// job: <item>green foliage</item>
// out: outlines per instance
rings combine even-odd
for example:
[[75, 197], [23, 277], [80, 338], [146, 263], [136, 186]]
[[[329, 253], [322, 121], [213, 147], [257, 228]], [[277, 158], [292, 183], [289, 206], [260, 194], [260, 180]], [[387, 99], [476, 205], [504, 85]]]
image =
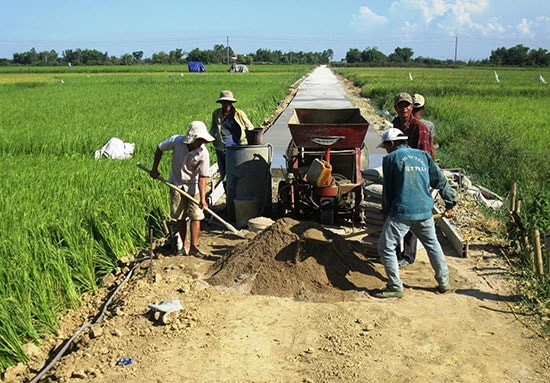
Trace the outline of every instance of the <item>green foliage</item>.
[[[426, 98], [426, 109], [423, 117], [434, 122], [437, 130], [436, 140], [439, 144], [438, 159], [443, 166], [464, 168], [479, 182], [502, 195], [507, 194], [511, 181], [515, 180], [525, 188], [525, 202], [535, 201], [535, 193], [548, 189], [548, 180], [550, 176], [550, 146], [550, 130], [544, 128], [546, 117], [543, 111], [550, 91], [549, 87], [539, 81], [539, 71], [514, 69], [499, 69], [500, 84], [495, 79], [492, 69], [367, 69], [345, 68], [336, 71], [362, 87], [363, 96], [368, 97], [376, 107], [393, 114], [393, 96], [400, 91], [423, 94]], [[542, 73], [548, 78], [550, 73]]]
[[533, 277], [532, 264], [522, 257], [513, 257], [509, 259], [513, 268], [513, 276], [517, 284], [518, 289], [521, 293], [521, 299], [519, 303], [526, 318], [535, 323], [539, 324], [542, 330], [542, 335], [547, 338], [550, 334], [550, 321], [548, 317], [550, 310], [550, 280], [548, 276], [541, 276]]
[[[500, 82], [496, 82], [494, 69], [347, 69], [337, 69], [339, 73], [362, 87], [363, 96], [369, 98], [376, 107], [394, 114], [393, 97], [397, 92], [420, 93], [426, 97], [426, 107], [423, 117], [434, 122], [437, 131], [436, 140], [439, 145], [437, 153], [438, 161], [443, 167], [465, 169], [467, 174], [476, 182], [502, 195], [508, 195], [512, 181], [517, 181], [518, 197], [523, 201], [520, 216], [521, 226], [508, 222], [506, 236], [511, 246], [505, 250], [511, 255], [514, 251], [526, 251], [525, 238], [530, 236], [535, 227], [542, 233], [550, 232], [550, 145], [550, 131], [546, 126], [547, 115], [546, 110], [550, 88], [539, 80], [539, 74], [550, 79], [550, 72], [520, 69], [497, 69]], [[524, 253], [513, 259], [525, 304], [533, 315], [543, 319], [550, 310], [550, 285], [547, 277], [533, 277], [533, 264]], [[509, 221], [508, 209], [499, 212], [503, 220]]]
[[[195, 48], [188, 52], [179, 47], [167, 53], [163, 51], [153, 53], [151, 58], [143, 58], [143, 51], [135, 51], [131, 53], [125, 53], [118, 57], [114, 56], [109, 56], [107, 52], [101, 52], [95, 49], [65, 49], [61, 58], [55, 50], [37, 52], [33, 47], [30, 51], [13, 54], [13, 59], [9, 61], [14, 65], [35, 66], [68, 66], [111, 65], [126, 66], [146, 64], [163, 65], [171, 65], [184, 64], [191, 61], [200, 61], [206, 64], [218, 64], [231, 65], [235, 53], [231, 47], [217, 44], [211, 49], [202, 50]], [[239, 64], [267, 63], [272, 64], [294, 64], [309, 65], [328, 64], [333, 58], [334, 52], [330, 48], [320, 52], [312, 52], [294, 51], [284, 52], [277, 50], [259, 49], [254, 52], [242, 52], [235, 58]], [[0, 62], [0, 64], [8, 65], [8, 62]]]
[[531, 225], [526, 230], [531, 230], [535, 228], [539, 229], [542, 233], [546, 233], [550, 232], [550, 193], [547, 189], [535, 193], [531, 203], [526, 206], [522, 211], [525, 219]]
[[376, 48], [367, 48], [361, 52], [358, 48], [352, 48], [347, 51], [344, 63], [334, 64], [344, 66], [375, 66], [379, 67], [388, 66], [403, 66], [420, 67], [425, 66], [455, 68], [458, 66], [470, 66], [470, 67], [483, 65], [488, 66], [510, 66], [533, 67], [548, 67], [550, 64], [550, 52], [545, 48], [531, 49], [520, 44], [514, 47], [508, 48], [502, 47], [492, 51], [490, 57], [485, 59], [476, 61], [470, 60], [469, 62], [450, 60], [441, 60], [433, 58], [420, 56], [413, 59], [414, 53], [411, 48], [403, 47], [399, 47], [395, 48], [394, 52], [387, 56], [381, 52]]
[[[110, 272], [122, 256], [135, 254], [149, 245], [149, 228], [160, 234], [161, 221], [168, 216], [168, 189], [136, 168], [136, 162], [151, 164], [157, 143], [174, 134], [184, 134], [190, 121], [201, 120], [210, 125], [212, 111], [220, 105], [215, 102], [221, 89], [231, 89], [254, 124], [260, 127], [287, 94], [290, 86], [311, 68], [307, 66], [261, 66], [261, 70], [245, 74], [229, 74], [226, 65], [214, 66], [206, 73], [182, 73], [182, 66], [132, 66], [130, 70], [110, 67], [34, 67], [32, 72], [23, 67], [18, 74], [12, 66], [0, 69], [0, 158], [3, 165], [0, 200], [0, 296], [0, 371], [17, 361], [26, 360], [21, 344], [29, 341], [39, 342], [42, 334], [51, 332], [58, 326], [57, 315], [78, 304], [81, 293], [96, 289], [103, 276]], [[94, 160], [94, 153], [112, 137], [135, 143], [134, 157], [129, 160]], [[160, 170], [167, 177], [171, 161], [162, 161]]]

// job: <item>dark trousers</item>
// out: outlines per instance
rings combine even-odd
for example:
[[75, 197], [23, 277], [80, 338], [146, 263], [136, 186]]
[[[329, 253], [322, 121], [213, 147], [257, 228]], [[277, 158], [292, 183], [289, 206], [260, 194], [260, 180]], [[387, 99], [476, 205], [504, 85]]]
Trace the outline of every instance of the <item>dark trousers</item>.
[[398, 259], [406, 259], [410, 264], [414, 263], [416, 257], [417, 245], [418, 240], [416, 236], [410, 231], [408, 231], [403, 240], [403, 251], [398, 252]]
[[226, 171], [226, 153], [227, 152], [223, 151], [216, 150], [217, 161], [218, 165], [218, 169], [220, 173], [220, 180], [225, 181]]

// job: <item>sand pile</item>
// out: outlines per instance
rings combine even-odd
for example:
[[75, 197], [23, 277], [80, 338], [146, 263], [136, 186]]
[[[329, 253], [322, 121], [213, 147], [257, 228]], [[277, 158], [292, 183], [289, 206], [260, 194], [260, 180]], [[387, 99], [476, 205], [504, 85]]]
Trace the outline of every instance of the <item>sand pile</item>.
[[364, 250], [358, 242], [351, 242], [313, 222], [299, 222], [290, 218], [282, 218], [261, 232], [253, 239], [238, 245], [210, 268], [208, 284], [230, 288], [241, 292], [260, 295], [268, 295], [315, 301], [330, 301], [352, 299], [351, 295], [363, 290], [368, 286], [357, 286], [353, 273], [374, 279], [379, 283], [381, 276], [375, 269], [374, 260], [363, 256]]

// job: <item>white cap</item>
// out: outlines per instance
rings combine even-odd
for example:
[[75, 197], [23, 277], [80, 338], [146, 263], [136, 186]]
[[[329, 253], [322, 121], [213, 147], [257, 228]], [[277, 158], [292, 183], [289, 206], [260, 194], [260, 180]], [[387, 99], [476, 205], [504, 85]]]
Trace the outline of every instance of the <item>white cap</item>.
[[213, 136], [210, 135], [206, 126], [204, 122], [200, 121], [194, 121], [190, 123], [188, 133], [185, 139], [184, 138], [184, 143], [189, 144], [193, 143], [199, 138], [203, 138], [207, 142], [212, 142], [215, 140]]
[[382, 134], [381, 141], [377, 146], [379, 148], [383, 147], [384, 142], [391, 141], [403, 140], [407, 140], [408, 138], [409, 137], [403, 135], [403, 133], [400, 129], [394, 128], [390, 128]]
[[424, 97], [420, 94], [414, 94], [413, 99], [413, 107], [415, 108], [419, 108], [425, 105], [425, 101]]

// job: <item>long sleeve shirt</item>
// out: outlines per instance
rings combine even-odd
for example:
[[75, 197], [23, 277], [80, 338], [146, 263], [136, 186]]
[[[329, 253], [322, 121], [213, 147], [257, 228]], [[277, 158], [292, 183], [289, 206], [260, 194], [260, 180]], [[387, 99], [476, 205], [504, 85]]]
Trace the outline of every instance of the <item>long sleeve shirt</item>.
[[393, 119], [393, 127], [401, 130], [408, 139], [408, 145], [412, 148], [423, 150], [431, 154], [432, 158], [436, 160], [435, 150], [433, 145], [433, 141], [431, 138], [429, 130], [421, 121], [413, 117], [412, 116], [406, 125], [399, 118]]
[[412, 148], [405, 144], [401, 144], [394, 150], [383, 158], [383, 191], [382, 210], [384, 214], [403, 220], [424, 220], [431, 217], [434, 205], [434, 201], [430, 193], [430, 187], [438, 189], [445, 203], [446, 210], [456, 206], [457, 201], [454, 191], [441, 171], [430, 155], [425, 151]]
[[231, 134], [227, 136], [222, 133], [224, 119], [221, 107], [213, 111], [210, 133], [215, 139], [214, 143], [213, 143], [216, 150], [223, 151], [225, 150], [225, 146], [224, 142], [228, 142], [229, 137], [234, 145], [243, 145], [247, 143], [245, 131], [254, 129], [254, 125], [249, 120], [245, 112], [237, 108], [233, 108], [232, 124], [234, 123], [239, 131], [232, 131], [233, 129], [229, 129]]

